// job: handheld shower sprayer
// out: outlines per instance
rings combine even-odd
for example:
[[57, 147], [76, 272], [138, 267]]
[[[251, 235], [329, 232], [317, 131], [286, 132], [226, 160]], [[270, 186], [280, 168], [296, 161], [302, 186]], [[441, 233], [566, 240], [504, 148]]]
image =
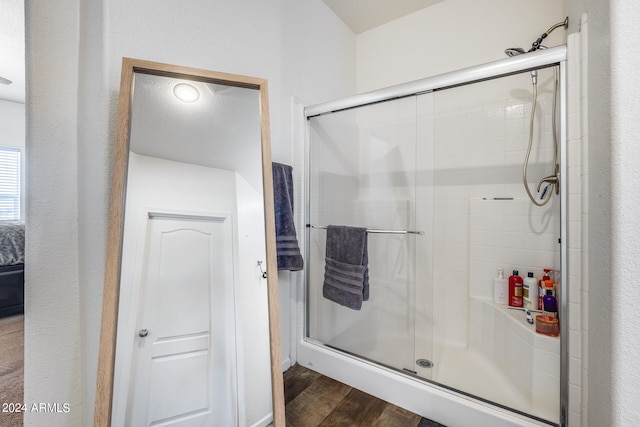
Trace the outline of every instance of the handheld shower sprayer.
[[[555, 189], [555, 193], [559, 194], [558, 142], [557, 144], [556, 116], [558, 85], [558, 80], [557, 69], [555, 72], [555, 78], [553, 96], [552, 126], [553, 142], [553, 170], [552, 174], [541, 179], [538, 184], [537, 188], [538, 194], [543, 184], [546, 184], [540, 197], [540, 201], [536, 200], [532, 194], [527, 179], [527, 169], [533, 143], [534, 123], [537, 98], [537, 78], [538, 74], [537, 70], [531, 70], [532, 86], [532, 102], [529, 131], [529, 140], [524, 162], [522, 176], [525, 189], [528, 196], [534, 205], [541, 207], [547, 204], [551, 198], [552, 193], [549, 188]], [[509, 48], [505, 50], [505, 55], [511, 57], [546, 48], [541, 43], [551, 32], [560, 27], [568, 28], [568, 16], [562, 21], [552, 26], [533, 42], [530, 50], [526, 52], [521, 48]]]
[[[521, 48], [508, 48], [506, 49], [505, 50], [505, 54], [510, 57], [512, 57], [527, 53]], [[537, 74], [538, 76], [537, 70], [533, 70], [529, 73], [531, 74], [532, 82], [533, 85], [537, 84]]]
[[510, 57], [513, 57], [522, 54], [527, 53], [521, 48], [509, 48], [505, 49], [505, 54]]

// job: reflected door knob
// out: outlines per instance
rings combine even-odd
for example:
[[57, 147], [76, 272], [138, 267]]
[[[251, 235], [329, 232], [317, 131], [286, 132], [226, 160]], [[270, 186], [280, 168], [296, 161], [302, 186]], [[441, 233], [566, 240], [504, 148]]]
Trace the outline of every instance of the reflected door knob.
[[141, 329], [138, 334], [141, 337], [145, 337], [148, 335], [149, 331], [146, 329]]

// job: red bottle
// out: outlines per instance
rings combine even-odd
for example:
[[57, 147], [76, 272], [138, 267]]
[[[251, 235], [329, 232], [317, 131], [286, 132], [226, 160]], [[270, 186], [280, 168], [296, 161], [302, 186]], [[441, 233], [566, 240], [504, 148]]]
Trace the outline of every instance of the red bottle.
[[518, 274], [518, 270], [514, 270], [513, 275], [509, 277], [509, 294], [508, 305], [511, 307], [516, 307], [523, 308], [523, 279]]

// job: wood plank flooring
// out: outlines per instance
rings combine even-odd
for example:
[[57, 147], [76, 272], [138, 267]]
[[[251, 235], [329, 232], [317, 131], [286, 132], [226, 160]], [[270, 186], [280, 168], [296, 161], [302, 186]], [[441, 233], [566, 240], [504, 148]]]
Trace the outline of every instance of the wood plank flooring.
[[433, 421], [422, 418], [420, 416], [308, 369], [296, 364], [284, 373], [286, 416], [287, 426], [294, 427], [339, 426], [348, 427], [446, 427]]
[[18, 427], [23, 425], [23, 417], [21, 412], [15, 413], [2, 413], [1, 406], [4, 403], [23, 403], [23, 375], [24, 353], [24, 315], [18, 315], [0, 319], [0, 423], [0, 427]]
[[[432, 421], [327, 377], [298, 365], [295, 365], [284, 373], [286, 413], [287, 426], [292, 427], [411, 427], [445, 427]], [[20, 315], [0, 319], [0, 405], [5, 402], [23, 402], [24, 327], [24, 316]], [[0, 412], [0, 427], [19, 427], [23, 425], [22, 413], [10, 414]]]

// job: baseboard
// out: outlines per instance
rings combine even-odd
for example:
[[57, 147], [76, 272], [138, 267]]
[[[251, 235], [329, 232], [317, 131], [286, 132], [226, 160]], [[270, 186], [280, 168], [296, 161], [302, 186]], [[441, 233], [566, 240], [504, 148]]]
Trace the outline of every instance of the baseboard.
[[282, 371], [284, 372], [290, 368], [292, 365], [291, 360], [289, 357], [282, 361]]
[[264, 427], [268, 426], [272, 423], [273, 419], [272, 413], [269, 413], [264, 417], [253, 424], [249, 427]]

